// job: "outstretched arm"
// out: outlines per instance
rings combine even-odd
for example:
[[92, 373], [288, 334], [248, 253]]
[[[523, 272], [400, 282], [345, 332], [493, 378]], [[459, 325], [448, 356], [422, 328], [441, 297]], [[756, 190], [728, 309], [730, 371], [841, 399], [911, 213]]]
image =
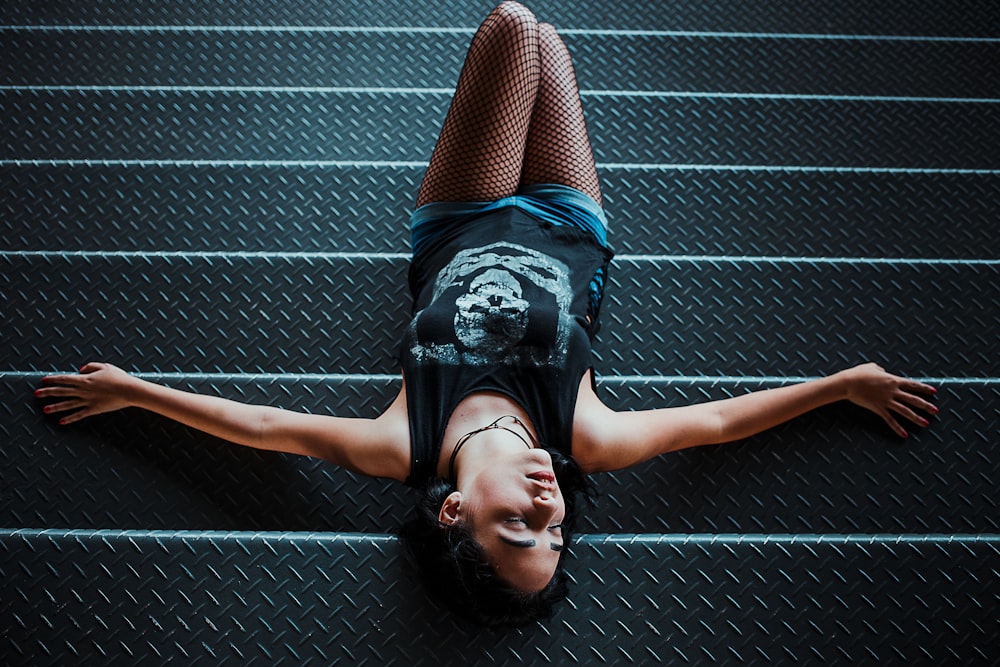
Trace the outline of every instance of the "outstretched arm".
[[908, 435], [898, 418], [926, 427], [929, 422], [919, 413], [936, 414], [938, 408], [921, 396], [933, 394], [936, 390], [929, 385], [891, 375], [875, 364], [865, 364], [821, 379], [726, 399], [683, 407], [631, 412], [615, 412], [605, 408], [603, 413], [593, 405], [587, 406], [587, 430], [592, 437], [582, 437], [581, 463], [588, 472], [622, 469], [668, 452], [699, 445], [717, 444], [742, 439], [771, 428], [819, 407], [845, 399], [875, 412], [902, 438]]
[[44, 387], [34, 392], [38, 398], [57, 400], [45, 406], [44, 411], [50, 414], [68, 413], [60, 419], [60, 424], [69, 424], [99, 414], [130, 407], [143, 408], [207, 433], [244, 446], [318, 457], [362, 474], [404, 480], [408, 472], [407, 446], [409, 441], [403, 393], [379, 419], [355, 419], [298, 413], [272, 407], [251, 405], [216, 397], [185, 392], [139, 379], [112, 365], [99, 363], [87, 363], [77, 375], [57, 375], [43, 378]]

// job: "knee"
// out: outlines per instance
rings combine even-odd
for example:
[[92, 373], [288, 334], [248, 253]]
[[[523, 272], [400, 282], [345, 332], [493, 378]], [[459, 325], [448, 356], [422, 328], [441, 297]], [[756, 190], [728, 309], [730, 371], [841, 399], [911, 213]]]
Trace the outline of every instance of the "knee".
[[539, 43], [543, 61], [554, 63], [560, 63], [570, 58], [568, 50], [564, 42], [553, 25], [546, 23], [540, 23], [538, 27]]
[[505, 0], [497, 5], [493, 11], [494, 13], [498, 13], [515, 17], [526, 17], [537, 23], [533, 13], [524, 5], [514, 0]]
[[562, 39], [552, 24], [548, 23], [539, 23], [538, 28], [539, 40], [541, 44], [550, 46], [558, 46], [562, 45]]
[[512, 0], [508, 0], [498, 5], [491, 13], [490, 22], [497, 26], [501, 26], [506, 30], [519, 34], [537, 34], [538, 28], [538, 23], [533, 13], [525, 6]]
[[561, 40], [560, 36], [559, 36], [555, 27], [549, 23], [539, 23], [538, 26], [540, 38], [544, 40], [553, 40], [551, 39]]

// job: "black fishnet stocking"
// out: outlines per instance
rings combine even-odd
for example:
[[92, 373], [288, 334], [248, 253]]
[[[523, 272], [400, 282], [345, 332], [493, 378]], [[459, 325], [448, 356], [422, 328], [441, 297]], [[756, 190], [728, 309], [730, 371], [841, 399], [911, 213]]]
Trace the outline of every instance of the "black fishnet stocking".
[[488, 201], [514, 194], [519, 184], [527, 132], [539, 82], [538, 26], [534, 17], [527, 9], [513, 2], [505, 2], [492, 11], [474, 36], [449, 110], [418, 195], [417, 205], [435, 201]]
[[522, 184], [557, 183], [577, 188], [601, 203], [600, 189], [570, 56], [552, 25], [538, 23], [529, 10], [514, 2], [505, 2], [492, 11], [473, 38], [449, 111], [420, 189], [417, 205], [438, 201], [489, 201], [514, 194]]
[[599, 181], [588, 135], [574, 70], [569, 52], [553, 26], [544, 23], [539, 25], [540, 45], [541, 77], [535, 105], [532, 111], [520, 184], [557, 183], [577, 188], [602, 205]]

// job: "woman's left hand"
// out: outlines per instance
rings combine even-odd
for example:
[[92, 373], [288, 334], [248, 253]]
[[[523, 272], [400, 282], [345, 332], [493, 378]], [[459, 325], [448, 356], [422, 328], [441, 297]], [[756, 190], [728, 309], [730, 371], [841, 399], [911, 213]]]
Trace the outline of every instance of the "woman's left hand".
[[879, 415], [899, 437], [908, 437], [907, 431], [898, 421], [897, 416], [922, 427], [929, 426], [929, 421], [919, 413], [936, 416], [938, 408], [920, 395], [935, 395], [936, 389], [929, 385], [890, 374], [875, 363], [868, 363], [842, 372], [846, 384], [848, 400]]
[[42, 381], [46, 386], [35, 391], [35, 397], [42, 399], [60, 399], [45, 406], [43, 410], [46, 414], [69, 413], [58, 421], [60, 425], [66, 425], [95, 415], [130, 407], [130, 397], [134, 392], [135, 385], [142, 382], [111, 364], [91, 362], [83, 366], [77, 375], [58, 375], [45, 377]]

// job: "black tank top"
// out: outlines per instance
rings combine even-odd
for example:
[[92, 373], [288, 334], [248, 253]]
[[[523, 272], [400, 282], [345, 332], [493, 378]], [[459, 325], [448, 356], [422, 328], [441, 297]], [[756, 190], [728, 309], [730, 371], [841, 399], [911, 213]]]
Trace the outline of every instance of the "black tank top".
[[418, 487], [435, 477], [444, 432], [452, 412], [463, 399], [476, 392], [489, 391], [505, 394], [524, 409], [534, 424], [543, 447], [571, 453], [572, 424], [580, 381], [591, 364], [591, 344], [598, 318], [590, 298], [590, 283], [598, 270], [606, 272], [612, 253], [600, 245], [592, 235], [575, 227], [551, 225], [511, 206], [461, 220], [412, 261], [409, 280], [414, 302], [413, 317], [403, 338], [400, 353], [406, 388], [412, 451], [411, 471], [406, 483]]

